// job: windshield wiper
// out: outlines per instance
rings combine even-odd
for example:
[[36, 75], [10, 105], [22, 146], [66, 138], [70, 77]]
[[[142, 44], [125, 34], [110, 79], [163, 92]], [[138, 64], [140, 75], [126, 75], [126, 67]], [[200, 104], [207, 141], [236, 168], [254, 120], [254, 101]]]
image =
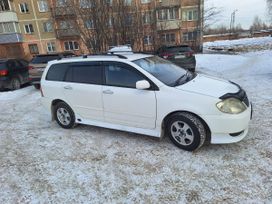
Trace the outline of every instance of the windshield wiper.
[[175, 87], [175, 86], [183, 84], [182, 82], [181, 84], [182, 79], [184, 79], [186, 77], [185, 83], [186, 82], [189, 75], [188, 76], [189, 72], [190, 71], [186, 71], [186, 73], [180, 77], [174, 82], [173, 86]]

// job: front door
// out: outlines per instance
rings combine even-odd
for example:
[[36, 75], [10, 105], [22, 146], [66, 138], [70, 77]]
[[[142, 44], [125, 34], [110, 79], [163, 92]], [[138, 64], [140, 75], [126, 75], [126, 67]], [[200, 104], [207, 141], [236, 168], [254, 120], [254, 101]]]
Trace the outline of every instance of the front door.
[[111, 123], [133, 127], [151, 129], [155, 129], [156, 113], [156, 99], [154, 90], [140, 90], [136, 89], [136, 83], [137, 81], [145, 79], [143, 75], [134, 68], [127, 64], [116, 62], [108, 62], [104, 64], [105, 66], [105, 84], [102, 91], [104, 108], [104, 116], [106, 121]]

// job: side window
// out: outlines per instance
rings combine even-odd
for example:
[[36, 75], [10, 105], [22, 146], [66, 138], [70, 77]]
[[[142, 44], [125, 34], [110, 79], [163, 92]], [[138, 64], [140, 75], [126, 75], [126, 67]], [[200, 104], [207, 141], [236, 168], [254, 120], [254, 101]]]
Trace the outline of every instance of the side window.
[[77, 83], [96, 84], [100, 84], [101, 86], [103, 79], [102, 80], [103, 74], [103, 70], [101, 65], [97, 63], [77, 63], [70, 65], [70, 68], [66, 76], [66, 81], [68, 81]]
[[47, 73], [46, 80], [53, 81], [64, 81], [64, 78], [68, 68], [68, 64], [63, 63], [61, 64], [55, 64], [50, 67]]
[[129, 65], [118, 63], [119, 64], [112, 63], [114, 64], [107, 64], [105, 67], [105, 71], [106, 85], [113, 86], [123, 87], [130, 88], [136, 88], [136, 82], [144, 79], [142, 75], [136, 71], [134, 71]]

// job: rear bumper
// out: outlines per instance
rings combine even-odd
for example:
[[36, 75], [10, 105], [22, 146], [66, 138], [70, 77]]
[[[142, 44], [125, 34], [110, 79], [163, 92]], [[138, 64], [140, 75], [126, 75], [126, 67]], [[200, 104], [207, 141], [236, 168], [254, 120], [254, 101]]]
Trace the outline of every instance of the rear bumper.
[[0, 89], [2, 89], [9, 88], [10, 84], [10, 79], [7, 77], [0, 77]]

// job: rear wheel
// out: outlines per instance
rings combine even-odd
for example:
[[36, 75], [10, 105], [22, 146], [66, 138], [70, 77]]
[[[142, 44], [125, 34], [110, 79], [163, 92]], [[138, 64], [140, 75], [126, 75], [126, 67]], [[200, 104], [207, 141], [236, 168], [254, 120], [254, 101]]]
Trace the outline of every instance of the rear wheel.
[[54, 112], [54, 116], [58, 124], [62, 127], [66, 129], [69, 129], [74, 127], [75, 123], [75, 116], [73, 111], [67, 104], [63, 102], [59, 102], [55, 107]]
[[15, 90], [20, 89], [21, 84], [19, 79], [17, 78], [12, 78], [11, 83], [11, 90]]
[[204, 144], [206, 136], [206, 132], [204, 126], [200, 120], [195, 116], [193, 114], [180, 112], [182, 113], [177, 113], [172, 115], [168, 120], [166, 126], [166, 132], [167, 134], [175, 145], [182, 149], [186, 150], [187, 151], [193, 151], [199, 148]]

